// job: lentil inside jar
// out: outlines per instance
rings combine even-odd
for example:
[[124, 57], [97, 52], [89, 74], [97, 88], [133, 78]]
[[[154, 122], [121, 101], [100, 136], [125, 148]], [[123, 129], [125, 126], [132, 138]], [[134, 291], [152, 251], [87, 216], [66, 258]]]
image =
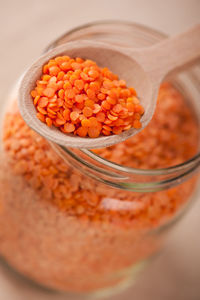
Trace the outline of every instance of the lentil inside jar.
[[[160, 226], [170, 220], [190, 198], [196, 182], [196, 178], [191, 179], [180, 185], [163, 191], [148, 193], [136, 193], [109, 187], [84, 175], [58, 156], [47, 141], [29, 128], [20, 116], [16, 101], [6, 113], [3, 129], [3, 143], [4, 151], [1, 158], [2, 166], [0, 173], [0, 252], [13, 267], [39, 283], [58, 290], [81, 292], [88, 292], [114, 285], [124, 280], [127, 276], [121, 271], [131, 268], [160, 249], [162, 241], [153, 235], [148, 235], [149, 231]], [[122, 143], [105, 149], [95, 150], [97, 154], [116, 163], [135, 168], [146, 169], [154, 169], [172, 166], [182, 163], [196, 154], [198, 145], [198, 127], [192, 111], [187, 105], [182, 95], [169, 83], [163, 83], [159, 92], [157, 108], [154, 116], [148, 127], [137, 135]]]

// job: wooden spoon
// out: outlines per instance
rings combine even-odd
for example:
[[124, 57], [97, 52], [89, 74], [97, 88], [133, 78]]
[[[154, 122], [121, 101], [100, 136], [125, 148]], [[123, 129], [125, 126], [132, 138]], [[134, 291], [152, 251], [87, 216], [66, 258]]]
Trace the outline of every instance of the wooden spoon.
[[[166, 39], [150, 47], [142, 48], [125, 48], [89, 40], [70, 42], [53, 49], [38, 59], [26, 72], [21, 82], [19, 90], [19, 107], [21, 115], [28, 125], [42, 136], [60, 145], [70, 147], [94, 149], [109, 146], [123, 141], [136, 134], [148, 124], [152, 117], [155, 109], [157, 96], [160, 84], [164, 77], [173, 71], [177, 71], [180, 68], [200, 57], [200, 23], [188, 31], [178, 36]], [[125, 79], [128, 86], [133, 86], [136, 90], [143, 106], [145, 107], [145, 112], [142, 118], [142, 128], [138, 130], [132, 128], [118, 135], [102, 136], [93, 139], [88, 137], [84, 138], [79, 137], [72, 134], [65, 134], [55, 127], [50, 128], [45, 124], [38, 120], [36, 116], [36, 112], [30, 92], [34, 88], [36, 81], [42, 75], [42, 67], [49, 59], [61, 55], [67, 55], [71, 57], [78, 57], [92, 59], [101, 67], [108, 67], [110, 70], [118, 75], [120, 79]], [[170, 115], [165, 117], [170, 119]]]

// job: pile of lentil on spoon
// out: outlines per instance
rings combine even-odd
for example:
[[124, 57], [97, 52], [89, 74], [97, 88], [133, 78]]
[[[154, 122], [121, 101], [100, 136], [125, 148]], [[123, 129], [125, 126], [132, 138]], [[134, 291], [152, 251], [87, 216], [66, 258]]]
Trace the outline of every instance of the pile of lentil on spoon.
[[35, 106], [37, 110], [37, 116], [39, 120], [45, 123], [50, 127], [53, 125], [57, 127], [64, 133], [72, 133], [81, 137], [97, 138], [101, 135], [109, 136], [107, 135], [118, 134], [133, 127], [137, 129], [141, 128], [141, 124], [140, 119], [144, 113], [144, 109], [141, 105], [134, 87], [127, 87], [125, 80], [119, 80], [117, 75], [113, 74], [108, 68], [100, 68], [94, 61], [82, 59], [78, 57], [74, 59], [67, 56], [59, 56], [50, 60], [43, 67], [41, 78], [37, 80], [35, 88], [30, 92]]

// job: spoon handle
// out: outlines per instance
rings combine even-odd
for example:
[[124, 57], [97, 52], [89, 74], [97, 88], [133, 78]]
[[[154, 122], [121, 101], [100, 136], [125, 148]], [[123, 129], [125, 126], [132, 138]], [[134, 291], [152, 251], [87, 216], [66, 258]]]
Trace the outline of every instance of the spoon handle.
[[200, 58], [200, 24], [197, 25], [185, 32], [179, 35], [172, 37], [166, 39], [161, 42], [150, 47], [131, 51], [128, 53], [139, 62], [143, 67], [145, 71], [149, 73], [153, 81], [160, 80], [169, 73], [177, 71], [181, 68], [199, 58]]

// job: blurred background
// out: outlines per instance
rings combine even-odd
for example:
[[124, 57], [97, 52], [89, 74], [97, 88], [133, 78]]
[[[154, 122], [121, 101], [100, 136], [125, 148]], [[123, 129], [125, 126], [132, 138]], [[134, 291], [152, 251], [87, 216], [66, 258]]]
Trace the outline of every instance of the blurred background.
[[[70, 0], [33, 0], [5, 0], [0, 0], [0, 97], [0, 101], [5, 101], [6, 95], [13, 84], [23, 71], [43, 50], [53, 40], [68, 30], [85, 23], [100, 20], [122, 20], [140, 23], [172, 35], [180, 32], [200, 21], [200, 0], [194, 0], [122, 0]], [[108, 299], [112, 300], [170, 300], [200, 300], [200, 239], [198, 235], [200, 227], [200, 202], [197, 201], [185, 218], [181, 221], [173, 235], [165, 252], [150, 266], [133, 287], [119, 295]], [[65, 296], [49, 293], [38, 289], [8, 270], [5, 265], [0, 264], [0, 300], [69, 300]]]

